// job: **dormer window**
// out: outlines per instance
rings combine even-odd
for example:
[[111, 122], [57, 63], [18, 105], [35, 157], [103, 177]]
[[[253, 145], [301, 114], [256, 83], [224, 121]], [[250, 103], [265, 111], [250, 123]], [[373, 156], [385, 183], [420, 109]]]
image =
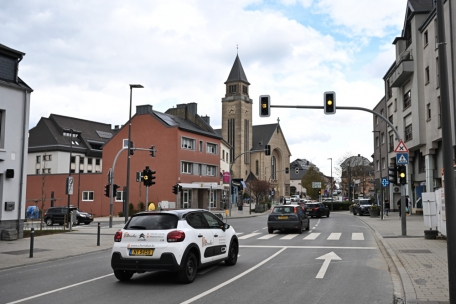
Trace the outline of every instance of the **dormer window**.
[[237, 85], [229, 85], [229, 93], [232, 94], [236, 93]]
[[248, 96], [248, 87], [244, 85], [243, 86], [243, 94]]

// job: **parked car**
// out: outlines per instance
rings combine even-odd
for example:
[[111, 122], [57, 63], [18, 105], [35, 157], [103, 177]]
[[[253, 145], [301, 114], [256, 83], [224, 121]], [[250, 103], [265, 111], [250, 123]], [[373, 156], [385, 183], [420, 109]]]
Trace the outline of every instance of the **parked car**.
[[300, 235], [303, 230], [309, 230], [310, 226], [310, 222], [308, 217], [301, 205], [297, 204], [290, 205], [278, 205], [273, 207], [268, 217], [267, 223], [268, 231], [271, 234], [275, 230], [284, 230], [289, 229], [296, 230]]
[[369, 209], [372, 205], [372, 201], [369, 199], [359, 199], [357, 200], [356, 200], [353, 206], [353, 214], [362, 216], [363, 215], [369, 215]]
[[291, 195], [290, 200], [292, 202], [299, 202], [300, 197], [298, 196], [300, 195]]
[[121, 281], [127, 281], [136, 273], [164, 270], [176, 273], [180, 283], [190, 283], [194, 281], [199, 268], [222, 262], [229, 266], [236, 265], [239, 251], [239, 242], [234, 228], [220, 220], [215, 214], [206, 210], [198, 209], [180, 209], [178, 210], [156, 211], [145, 211], [133, 215], [123, 228], [114, 235], [114, 243], [111, 254], [111, 266], [117, 279]]
[[284, 198], [284, 204], [288, 205], [291, 204], [291, 199], [289, 198]]
[[[59, 206], [55, 207], [51, 207], [45, 212], [44, 217], [44, 221], [46, 225], [51, 226], [55, 224], [63, 225], [66, 221], [66, 217], [68, 214], [68, 207], [64, 206]], [[93, 221], [94, 217], [91, 213], [81, 211], [74, 207], [70, 205], [70, 212], [73, 211], [77, 213], [76, 220], [73, 224], [78, 225], [82, 223], [89, 224]]]
[[322, 203], [318, 202], [311, 202], [305, 204], [305, 209], [307, 213], [308, 216], [313, 217], [317, 217], [319, 218], [323, 216], [329, 217], [330, 213], [330, 211], [328, 207]]

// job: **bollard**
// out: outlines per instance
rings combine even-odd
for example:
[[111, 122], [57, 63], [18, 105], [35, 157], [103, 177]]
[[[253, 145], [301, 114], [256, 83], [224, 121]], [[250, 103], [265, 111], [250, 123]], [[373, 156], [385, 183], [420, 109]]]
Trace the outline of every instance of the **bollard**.
[[30, 241], [30, 253], [29, 257], [32, 258], [33, 258], [33, 254], [34, 238], [34, 228], [31, 228]]
[[100, 246], [100, 222], [98, 222], [98, 225], [97, 230], [98, 228], [97, 235], [97, 246]]

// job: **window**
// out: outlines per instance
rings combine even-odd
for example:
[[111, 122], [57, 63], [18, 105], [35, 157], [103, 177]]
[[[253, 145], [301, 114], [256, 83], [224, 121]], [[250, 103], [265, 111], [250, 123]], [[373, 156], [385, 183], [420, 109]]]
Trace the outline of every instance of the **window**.
[[234, 158], [235, 140], [235, 119], [228, 119], [228, 142], [232, 147], [230, 151], [230, 163], [233, 162]]
[[272, 156], [271, 159], [271, 178], [272, 180], [276, 180], [277, 179], [276, 174], [276, 160], [275, 156]]
[[49, 168], [44, 168], [42, 170], [44, 175], [45, 174], [50, 174], [51, 173], [51, 169]]
[[50, 154], [45, 154], [43, 158], [45, 162], [46, 161], [51, 161], [52, 159]]
[[428, 44], [428, 31], [426, 30], [423, 35], [424, 37], [424, 46], [425, 48]]
[[205, 168], [207, 168], [206, 173], [207, 176], [216, 176], [216, 168], [218, 167], [214, 166], [209, 166], [209, 165]]
[[79, 162], [79, 172], [84, 172], [84, 157], [80, 157]]
[[229, 85], [229, 93], [232, 94], [236, 93], [237, 85]]
[[408, 141], [413, 139], [412, 130], [412, 117], [413, 116], [409, 115], [404, 118], [404, 123], [405, 127], [404, 132], [405, 141]]
[[411, 91], [409, 90], [405, 95], [404, 93], [403, 106], [403, 110], [404, 110], [411, 106]]
[[439, 63], [439, 59], [437, 56], [436, 61], [436, 75], [437, 87], [435, 88], [439, 88], [440, 86], [440, 74]]
[[123, 191], [117, 191], [115, 201], [123, 201]]
[[428, 84], [430, 80], [429, 67], [426, 67], [425, 70], [425, 82], [426, 86]]
[[438, 45], [439, 44], [437, 44], [439, 40], [438, 39], [438, 26], [436, 18], [434, 21], [435, 40], [435, 49], [437, 49]]
[[75, 173], [76, 162], [76, 158], [75, 156], [71, 156], [70, 163], [70, 171], [71, 173]]
[[388, 117], [388, 121], [392, 123], [393, 123], [393, 115], [391, 115]]
[[385, 158], [382, 158], [381, 163], [381, 168], [384, 169], [385, 169]]
[[395, 151], [394, 150], [394, 138], [392, 132], [389, 135], [389, 152]]
[[82, 194], [82, 201], [93, 201], [94, 199], [94, 192], [92, 191], [83, 191]]
[[431, 120], [431, 106], [429, 102], [427, 105], [427, 121]]
[[376, 148], [380, 147], [379, 146], [379, 138], [380, 137], [376, 136], [375, 141]]
[[40, 173], [40, 169], [36, 169], [36, 174], [39, 175]]
[[188, 138], [182, 137], [182, 142], [181, 146], [183, 149], [187, 149], [192, 150], [194, 149], [195, 141], [194, 139], [190, 139]]
[[217, 146], [216, 144], [208, 143], [207, 144], [207, 153], [213, 154], [217, 154]]
[[123, 148], [128, 148], [128, 139], [123, 139], [122, 149]]
[[248, 96], [248, 87], [244, 85], [243, 86], [243, 94]]
[[222, 150], [222, 160], [225, 161], [225, 150]]
[[378, 125], [379, 121], [378, 116], [375, 116], [376, 121], [376, 125]]
[[202, 176], [202, 166], [200, 163], [198, 166], [198, 175], [201, 176]]
[[259, 176], [260, 173], [259, 168], [259, 162], [257, 159], [255, 162], [255, 172], [256, 176]]
[[87, 170], [88, 172], [92, 172], [93, 170], [92, 164], [93, 160], [92, 158], [88, 158], [88, 162], [86, 163], [88, 163]]
[[41, 163], [41, 156], [39, 155], [37, 156], [36, 157], [36, 163]]
[[95, 159], [95, 163], [97, 167], [98, 166], [101, 164], [101, 160], [99, 159]]
[[418, 156], [418, 172], [421, 173], [425, 173], [425, 167], [426, 169], [425, 162], [425, 158], [421, 152], [417, 152]]
[[192, 163], [184, 162], [182, 162], [182, 171], [181, 169], [182, 173], [184, 173], [191, 174], [192, 172]]
[[387, 92], [388, 98], [389, 100], [392, 96], [392, 89], [391, 82], [392, 82], [389, 78], [387, 81], [387, 87], [388, 85]]
[[0, 112], [0, 148], [4, 148], [5, 129], [5, 110], [1, 109]]
[[396, 113], [397, 109], [397, 98], [395, 98], [394, 101], [394, 110]]
[[380, 169], [380, 164], [378, 160], [376, 162], [377, 171], [381, 170]]
[[385, 134], [383, 133], [381, 133], [381, 144], [384, 144], [385, 142]]
[[200, 140], [199, 143], [199, 152], [202, 152], [203, 150], [203, 141]]

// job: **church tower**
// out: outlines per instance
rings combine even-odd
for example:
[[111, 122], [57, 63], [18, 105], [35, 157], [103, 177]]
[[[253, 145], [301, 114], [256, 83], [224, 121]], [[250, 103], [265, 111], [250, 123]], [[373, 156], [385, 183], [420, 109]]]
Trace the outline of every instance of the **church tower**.
[[[238, 156], [243, 153], [252, 149], [252, 99], [249, 98], [249, 83], [244, 71], [238, 55], [237, 55], [228, 78], [225, 83], [226, 87], [226, 91], [225, 96], [222, 100], [222, 136], [232, 147], [230, 154], [230, 163]], [[250, 163], [251, 155], [247, 153], [237, 158], [232, 168], [233, 174], [232, 178], [241, 178], [246, 179], [250, 171]]]

